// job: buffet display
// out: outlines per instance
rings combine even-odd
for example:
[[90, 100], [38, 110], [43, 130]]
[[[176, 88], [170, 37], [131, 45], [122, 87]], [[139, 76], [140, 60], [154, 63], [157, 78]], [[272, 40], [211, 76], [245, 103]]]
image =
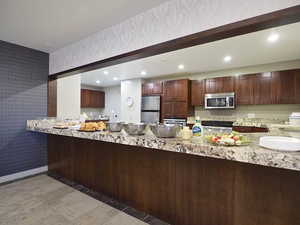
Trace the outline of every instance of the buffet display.
[[93, 122], [81, 123], [79, 131], [88, 132], [102, 131], [106, 130], [106, 124], [102, 121], [97, 123], [95, 122]]

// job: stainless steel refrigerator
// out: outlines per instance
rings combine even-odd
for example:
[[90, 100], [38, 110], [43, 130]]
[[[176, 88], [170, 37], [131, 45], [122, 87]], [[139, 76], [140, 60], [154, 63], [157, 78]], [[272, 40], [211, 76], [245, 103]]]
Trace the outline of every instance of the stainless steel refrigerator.
[[142, 96], [141, 115], [141, 119], [143, 123], [155, 123], [160, 122], [160, 96], [144, 96], [143, 98]]

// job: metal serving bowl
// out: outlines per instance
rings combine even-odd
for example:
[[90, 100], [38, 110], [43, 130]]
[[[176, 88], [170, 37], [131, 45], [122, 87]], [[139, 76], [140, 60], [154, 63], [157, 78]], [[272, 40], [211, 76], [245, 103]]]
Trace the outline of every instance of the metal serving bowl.
[[124, 123], [120, 122], [109, 122], [108, 124], [107, 122], [108, 129], [109, 131], [114, 132], [120, 132], [123, 128]]
[[124, 130], [130, 135], [143, 135], [146, 127], [146, 124], [142, 123], [128, 123], [124, 124]]
[[156, 137], [163, 138], [172, 138], [176, 137], [178, 132], [179, 132], [180, 126], [171, 124], [153, 124], [149, 126], [152, 132], [153, 132]]

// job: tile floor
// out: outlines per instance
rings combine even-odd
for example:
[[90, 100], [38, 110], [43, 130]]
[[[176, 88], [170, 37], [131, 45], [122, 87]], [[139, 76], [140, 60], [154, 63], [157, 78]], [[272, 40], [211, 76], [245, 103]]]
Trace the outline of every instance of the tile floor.
[[40, 175], [30, 178], [0, 186], [0, 225], [133, 225], [156, 224], [154, 219], [149, 224], [127, 214], [130, 214], [112, 207], [81, 192], [46, 175]]

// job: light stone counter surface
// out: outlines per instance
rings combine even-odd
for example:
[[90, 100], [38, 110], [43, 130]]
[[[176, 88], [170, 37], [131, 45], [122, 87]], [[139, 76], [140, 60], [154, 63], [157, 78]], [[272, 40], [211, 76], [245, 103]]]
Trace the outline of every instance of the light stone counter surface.
[[112, 133], [110, 132], [95, 132], [91, 133], [87, 132], [82, 132], [72, 129], [66, 129], [62, 130], [53, 128], [55, 121], [53, 120], [29, 120], [27, 123], [27, 130], [37, 132], [66, 136], [102, 141], [150, 148], [154, 150], [160, 150], [190, 154], [201, 156], [235, 161], [266, 166], [270, 167], [274, 167], [300, 171], [300, 152], [295, 152], [291, 153], [287, 152], [281, 152], [265, 149], [257, 145], [258, 136], [253, 135], [251, 138], [254, 142], [248, 146], [230, 147], [214, 146], [203, 141], [199, 141], [195, 142], [191, 141], [185, 141], [179, 138], [168, 139], [158, 138], [152, 135], [134, 136], [130, 136], [123, 132]]

